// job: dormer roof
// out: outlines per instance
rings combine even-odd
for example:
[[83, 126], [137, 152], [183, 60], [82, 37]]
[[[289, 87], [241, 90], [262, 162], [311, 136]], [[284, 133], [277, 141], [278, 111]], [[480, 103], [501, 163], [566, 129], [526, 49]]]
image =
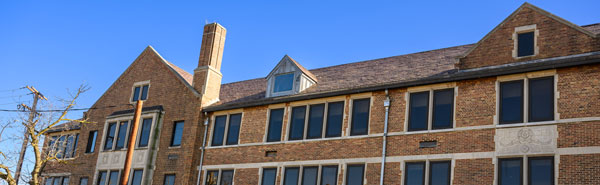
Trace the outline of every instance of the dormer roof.
[[317, 77], [308, 70], [305, 68], [292, 58], [286, 54], [280, 61], [273, 69], [265, 78], [268, 78], [276, 74], [278, 69], [284, 65], [285, 65], [285, 62], [289, 62], [305, 75], [315, 82], [319, 82], [318, 81]]

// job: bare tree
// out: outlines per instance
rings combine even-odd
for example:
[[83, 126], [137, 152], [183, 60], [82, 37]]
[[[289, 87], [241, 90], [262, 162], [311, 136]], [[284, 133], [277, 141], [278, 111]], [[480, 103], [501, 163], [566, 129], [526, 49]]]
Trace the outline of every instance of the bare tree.
[[[0, 140], [5, 127], [14, 127], [18, 130], [25, 129], [25, 135], [28, 139], [21, 137], [15, 140], [27, 141], [28, 148], [32, 151], [33, 157], [29, 158], [31, 171], [27, 172], [23, 171], [22, 174], [28, 174], [21, 176], [21, 179], [31, 185], [42, 185], [42, 173], [48, 163], [68, 163], [57, 156], [60, 152], [52, 149], [59, 145], [65, 144], [54, 140], [49, 146], [44, 146], [44, 137], [47, 133], [63, 123], [71, 122], [80, 123], [88, 123], [87, 119], [83, 118], [79, 119], [71, 119], [67, 118], [67, 114], [71, 111], [76, 104], [77, 98], [83, 93], [89, 89], [86, 85], [81, 85], [74, 93], [70, 93], [70, 98], [58, 100], [63, 104], [62, 108], [54, 110], [52, 109], [37, 113], [34, 119], [28, 119], [27, 116], [22, 116], [17, 120], [5, 125], [0, 125]], [[17, 185], [17, 180], [12, 170], [11, 156], [17, 154], [10, 151], [0, 151], [0, 179], [9, 185]]]

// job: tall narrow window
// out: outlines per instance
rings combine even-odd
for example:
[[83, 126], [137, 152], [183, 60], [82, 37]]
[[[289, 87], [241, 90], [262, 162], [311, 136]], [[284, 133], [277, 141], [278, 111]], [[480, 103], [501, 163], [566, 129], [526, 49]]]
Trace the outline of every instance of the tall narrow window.
[[287, 140], [299, 140], [303, 139], [304, 135], [305, 118], [306, 112], [306, 106], [302, 106], [298, 107], [293, 107], [292, 110], [292, 116], [290, 126], [289, 135], [289, 139]]
[[534, 55], [534, 46], [535, 48], [534, 38], [535, 36], [533, 30], [532, 32], [520, 33], [517, 35], [518, 39], [518, 47], [517, 45], [518, 53], [518, 57], [520, 57]]
[[145, 85], [143, 85], [134, 87], [134, 93], [133, 91], [132, 101], [143, 100], [147, 100], [148, 91], [149, 89], [149, 85], [147, 84]]
[[411, 163], [406, 163], [405, 170], [405, 185], [422, 185], [424, 184], [425, 176], [425, 162], [409, 162]]
[[429, 91], [424, 92], [414, 93], [410, 94], [409, 110], [408, 131], [412, 131], [427, 130], [428, 126], [429, 98]]
[[549, 76], [551, 77], [546, 77], [533, 79], [529, 79], [528, 84], [529, 82], [529, 122], [543, 121], [547, 121], [554, 120], [554, 76]]
[[263, 168], [262, 181], [262, 185], [275, 185], [276, 178], [276, 174], [277, 168], [265, 168], [264, 170]]
[[241, 123], [242, 114], [232, 114], [229, 119], [229, 123], [228, 127], [226, 144], [229, 145], [233, 145], [238, 144], [239, 134]]
[[364, 165], [362, 164], [358, 165], [348, 165], [348, 167], [346, 177], [346, 184], [349, 185], [363, 185], [364, 173]]
[[80, 180], [80, 184], [78, 185], [88, 185], [88, 177], [81, 177]]
[[140, 99], [142, 100], [146, 100], [147, 98], [148, 91], [149, 85], [144, 85], [143, 87], [142, 85], [142, 90]]
[[152, 118], [146, 118], [148, 119], [143, 119], [142, 124], [140, 136], [138, 147], [146, 147], [148, 146], [151, 129], [152, 123]]
[[499, 159], [498, 168], [498, 185], [521, 185], [522, 183], [522, 158], [511, 158], [509, 159]]
[[174, 123], [174, 126], [171, 141], [171, 146], [180, 146], [181, 144], [182, 137], [184, 126], [184, 121], [178, 121]]
[[283, 185], [298, 185], [299, 175], [299, 168], [297, 167], [293, 167], [289, 168], [285, 168], [284, 182]]
[[118, 184], [119, 176], [119, 171], [111, 171], [109, 177], [109, 179], [108, 184], [111, 185], [116, 185]]
[[324, 166], [322, 167], [321, 178], [321, 185], [336, 185], [337, 183], [337, 166]]
[[523, 122], [523, 80], [504, 82], [500, 83], [500, 124], [520, 123]]
[[116, 127], [116, 123], [109, 123], [109, 124], [107, 128], [107, 134], [106, 136], [104, 149], [107, 150], [111, 150], [113, 146], [113, 142], [115, 135]]
[[142, 183], [143, 170], [139, 169], [141, 170], [134, 170], [133, 173], [132, 181], [131, 185], [141, 185]]
[[370, 99], [368, 98], [364, 98], [366, 99], [361, 99], [353, 100], [352, 112], [351, 131], [350, 133], [352, 136], [357, 135], [364, 135], [368, 134], [369, 111], [370, 105]]
[[114, 148], [119, 149], [125, 148], [125, 141], [127, 136], [128, 126], [128, 121], [123, 121], [119, 123], [118, 133], [116, 147]]
[[58, 150], [57, 148], [56, 158], [60, 158], [59, 159], [63, 158], [65, 149], [65, 140], [66, 136], [62, 135], [64, 136], [60, 136], [57, 142]]
[[281, 139], [281, 133], [282, 125], [284, 110], [283, 108], [279, 109], [272, 109], [270, 112], [269, 122], [267, 138], [267, 142], [271, 142], [280, 141]]
[[224, 170], [221, 172], [221, 176], [220, 185], [231, 185], [233, 184], [233, 180], [234, 172], [233, 170]]
[[62, 180], [62, 185], [68, 185], [69, 183], [70, 178], [68, 177], [63, 177]]
[[218, 172], [218, 170], [214, 170], [212, 171], [208, 171], [207, 174], [206, 183], [204, 184], [209, 185], [217, 185], [218, 181], [219, 170]]
[[223, 141], [225, 132], [227, 117], [226, 115], [222, 116], [218, 116], [215, 118], [213, 138], [212, 139], [212, 146], [219, 146], [223, 145]]
[[133, 94], [132, 101], [136, 101], [139, 100], [139, 96], [141, 89], [141, 87], [137, 86], [139, 87], [135, 87], [134, 90]]
[[105, 185], [106, 183], [107, 172], [105, 171], [100, 171], [98, 175], [97, 185]]
[[454, 93], [454, 89], [445, 89], [443, 90], [437, 90], [433, 92], [433, 112], [432, 125], [432, 129], [438, 129], [453, 128], [453, 115]]
[[440, 161], [438, 162], [430, 162], [429, 171], [429, 184], [432, 185], [450, 185], [450, 161]]
[[302, 185], [317, 185], [318, 173], [318, 167], [303, 167], [302, 180]]
[[283, 92], [292, 90], [293, 86], [294, 73], [290, 73], [288, 74], [283, 74], [275, 76], [275, 78], [273, 92], [277, 93], [278, 92]]
[[529, 185], [551, 185], [555, 184], [554, 181], [554, 157], [532, 157], [528, 159], [529, 163], [528, 166], [529, 172], [528, 170], [529, 178], [528, 176]]
[[65, 154], [65, 158], [70, 158], [75, 157], [76, 148], [77, 146], [78, 134], [73, 134], [75, 135], [69, 135], [67, 139]]
[[175, 176], [176, 178], [175, 174], [167, 174], [166, 176], [165, 174], [164, 181], [164, 185], [174, 185], [175, 183]]
[[344, 101], [340, 102], [328, 103], [327, 120], [325, 137], [340, 137], [341, 135], [342, 127], [343, 115], [344, 107]]
[[310, 139], [317, 138], [321, 138], [322, 136], [323, 120], [325, 105], [323, 104], [318, 104], [316, 105], [310, 105], [309, 114], [308, 126], [307, 131], [307, 138]]
[[95, 130], [89, 132], [87, 144], [86, 149], [86, 153], [93, 153], [95, 150], [95, 148], [97, 133], [99, 131]]

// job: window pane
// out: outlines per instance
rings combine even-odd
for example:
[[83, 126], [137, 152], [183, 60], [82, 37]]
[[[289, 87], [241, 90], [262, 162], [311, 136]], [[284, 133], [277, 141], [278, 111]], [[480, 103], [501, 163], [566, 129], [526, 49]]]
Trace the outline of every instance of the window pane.
[[65, 146], [66, 142], [65, 140], [66, 136], [62, 135], [64, 136], [60, 136], [57, 142], [57, 150], [56, 157], [60, 159], [63, 158], [65, 150]]
[[119, 175], [119, 171], [111, 171], [110, 173], [109, 180], [108, 184], [111, 185], [117, 185], [118, 183]]
[[520, 158], [515, 158], [511, 159], [499, 159], [499, 162], [498, 166], [499, 170], [498, 172], [499, 174], [498, 185], [520, 185], [522, 181], [522, 159]]
[[296, 185], [298, 184], [299, 176], [299, 168], [295, 167], [293, 168], [287, 168], [285, 169], [284, 184], [282, 185]]
[[363, 99], [353, 100], [352, 116], [351, 127], [351, 135], [367, 135], [369, 117], [369, 113], [370, 99], [366, 98], [367, 99]]
[[227, 116], [225, 115], [221, 116], [217, 116], [215, 119], [215, 121], [213, 130], [214, 130], [212, 141], [212, 146], [219, 146], [223, 145], [224, 134], [226, 125], [226, 122]]
[[321, 181], [321, 185], [337, 185], [337, 166], [323, 166], [322, 168]]
[[63, 177], [62, 184], [63, 185], [69, 185], [69, 182], [70, 178], [68, 177]]
[[88, 138], [86, 149], [86, 153], [93, 153], [95, 149], [95, 144], [97, 135], [97, 131], [90, 131]]
[[289, 135], [290, 133], [289, 140], [299, 140], [303, 139], [304, 131], [305, 120], [306, 110], [306, 106], [302, 106], [300, 107], [293, 107], [292, 110], [292, 116], [290, 126]]
[[217, 185], [218, 179], [218, 173], [220, 172], [216, 171], [209, 171], [207, 172], [206, 185]]
[[58, 137], [56, 136], [52, 136], [50, 140], [48, 145], [49, 151], [48, 155], [54, 155], [54, 152], [58, 151], [57, 150], [57, 144], [56, 142]]
[[181, 145], [181, 141], [184, 127], [184, 121], [179, 121], [174, 123], [173, 133], [172, 135], [171, 146], [179, 146]]
[[292, 73], [288, 74], [278, 75], [275, 77], [273, 92], [280, 92], [292, 90], [293, 84], [293, 82], [294, 74]]
[[73, 157], [73, 153], [75, 142], [75, 135], [70, 135], [67, 137], [65, 153], [65, 158], [69, 158]]
[[174, 185], [175, 183], [175, 175], [173, 174], [168, 174], [170, 175], [165, 175], [164, 184], [165, 185]]
[[341, 136], [342, 126], [343, 116], [344, 106], [344, 102], [335, 102], [333, 103], [329, 103], [328, 106], [327, 119], [326, 128], [326, 132], [325, 137], [337, 137]]
[[97, 185], [104, 185], [106, 184], [106, 180], [107, 172], [105, 171], [101, 171], [103, 172], [99, 172], [98, 178], [98, 182]]
[[529, 121], [533, 122], [536, 121], [545, 121], [554, 120], [554, 77], [544, 77], [546, 78], [530, 79], [529, 82]]
[[276, 175], [277, 168], [270, 168], [268, 169], [263, 169], [262, 180], [262, 185], [275, 185]]
[[140, 87], [135, 87], [134, 90], [132, 101], [137, 101], [139, 98], [140, 91]]
[[233, 183], [233, 179], [234, 171], [232, 170], [223, 170], [221, 176], [221, 180], [220, 185], [232, 185]]
[[410, 93], [410, 97], [409, 116], [408, 131], [412, 131], [427, 130], [428, 126], [429, 99], [429, 92]]
[[133, 174], [132, 181], [131, 185], [141, 185], [143, 173], [143, 170], [134, 170]]
[[241, 121], [242, 114], [232, 114], [234, 115], [230, 115], [229, 125], [227, 135], [227, 139], [226, 144], [229, 145], [233, 145], [238, 144], [239, 133]]
[[501, 98], [500, 107], [500, 124], [515, 123], [519, 123], [523, 122], [523, 80], [518, 80], [520, 81], [504, 82], [500, 84], [500, 100]]
[[54, 180], [50, 177], [48, 177], [47, 179], [46, 177], [45, 184], [46, 185], [52, 185], [53, 181]]
[[518, 44], [517, 49], [518, 47], [518, 55], [519, 57], [524, 56], [534, 55], [534, 32], [528, 32], [526, 33], [522, 33], [518, 34]]
[[346, 175], [346, 179], [347, 185], [361, 185], [363, 184], [364, 174], [364, 165], [360, 164], [362, 165], [348, 165], [347, 173]]
[[149, 85], [144, 85], [142, 89], [141, 100], [146, 100], [147, 98], [148, 91]]
[[453, 127], [453, 115], [454, 93], [454, 89], [447, 89], [443, 90], [438, 90], [434, 91], [433, 104], [433, 118], [432, 129], [436, 129], [451, 128]]
[[324, 113], [324, 109], [325, 105], [323, 104], [319, 104], [317, 105], [311, 105], [309, 111], [309, 119], [307, 131], [307, 138], [321, 138], [322, 136], [323, 120]]
[[304, 167], [303, 170], [302, 181], [302, 185], [317, 185], [318, 167]]
[[111, 150], [113, 145], [113, 142], [115, 134], [116, 127], [116, 123], [109, 123], [108, 127], [107, 128], [107, 134], [104, 149], [107, 150]]
[[529, 185], [553, 185], [554, 183], [554, 162], [553, 164], [554, 158], [552, 157], [538, 157], [534, 158], [529, 158], [529, 167], [528, 165], [529, 171]]
[[53, 184], [56, 185], [60, 185], [61, 183], [61, 178], [59, 177], [54, 177], [53, 180]]
[[405, 185], [422, 185], [424, 184], [425, 172], [425, 162], [413, 162], [409, 163], [406, 163], [405, 176]]
[[284, 109], [272, 109], [270, 113], [269, 123], [267, 139], [267, 142], [280, 141], [281, 139], [282, 120], [283, 118]]
[[150, 118], [148, 119], [143, 119], [139, 143], [139, 147], [144, 147], [148, 146], [148, 145], [150, 134], [152, 123], [152, 119]]
[[125, 148], [125, 142], [127, 134], [128, 129], [128, 122], [126, 121], [124, 122], [120, 122], [118, 132], [117, 140], [116, 149], [120, 149]]
[[80, 179], [80, 185], [88, 185], [88, 178], [86, 177], [84, 177]]
[[430, 162], [430, 173], [429, 177], [430, 185], [449, 185], [450, 183], [450, 162], [448, 161], [444, 161], [442, 162]]

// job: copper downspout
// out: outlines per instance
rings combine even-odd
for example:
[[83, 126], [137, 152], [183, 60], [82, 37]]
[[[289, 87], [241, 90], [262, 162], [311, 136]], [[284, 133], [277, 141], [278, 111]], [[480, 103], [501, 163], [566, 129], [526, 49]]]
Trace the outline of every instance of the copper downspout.
[[133, 155], [135, 142], [136, 140], [138, 127], [141, 115], [143, 103], [143, 101], [139, 100], [138, 99], [136, 106], [136, 108], [134, 114], [134, 118], [132, 124], [132, 128], [130, 132], [130, 137], [128, 141], [127, 150], [124, 167], [123, 173], [121, 175], [121, 180], [120, 185], [127, 185], [131, 166], [131, 163]]

